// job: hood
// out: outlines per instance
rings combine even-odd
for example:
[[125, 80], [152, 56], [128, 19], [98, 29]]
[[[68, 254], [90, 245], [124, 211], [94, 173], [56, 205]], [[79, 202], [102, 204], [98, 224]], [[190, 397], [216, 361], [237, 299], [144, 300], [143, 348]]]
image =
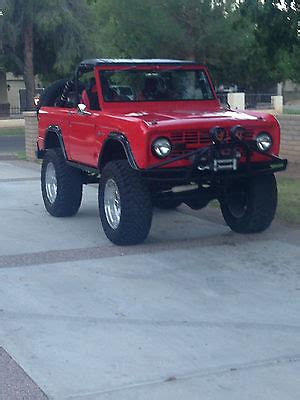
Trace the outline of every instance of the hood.
[[227, 110], [222, 110], [210, 112], [201, 111], [175, 110], [177, 111], [155, 112], [149, 112], [143, 111], [124, 114], [122, 116], [132, 119], [136, 119], [144, 122], [148, 126], [167, 126], [180, 124], [184, 123], [188, 124], [201, 123], [221, 123], [226, 121], [230, 122], [239, 123], [243, 121], [255, 121], [264, 119], [260, 116], [251, 115], [243, 112]]

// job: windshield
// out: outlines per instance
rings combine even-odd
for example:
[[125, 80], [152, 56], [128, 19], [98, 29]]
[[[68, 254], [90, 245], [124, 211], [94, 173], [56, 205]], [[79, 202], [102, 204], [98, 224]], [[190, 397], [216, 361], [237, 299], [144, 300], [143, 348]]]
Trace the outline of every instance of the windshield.
[[130, 102], [153, 101], [172, 101], [195, 100], [213, 100], [214, 96], [207, 78], [206, 73], [202, 70], [165, 70], [161, 71], [149, 70], [134, 70], [100, 70], [100, 78], [104, 100], [110, 102]]

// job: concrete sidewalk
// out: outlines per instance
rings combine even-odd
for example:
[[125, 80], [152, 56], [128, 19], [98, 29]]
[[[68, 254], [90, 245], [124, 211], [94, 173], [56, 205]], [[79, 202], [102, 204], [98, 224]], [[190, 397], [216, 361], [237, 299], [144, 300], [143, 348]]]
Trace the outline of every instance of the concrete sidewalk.
[[[53, 218], [44, 211], [40, 193], [39, 165], [18, 161], [0, 161], [0, 348], [0, 400], [28, 399], [83, 400], [200, 400], [267, 400], [298, 400], [300, 396], [300, 281], [299, 277], [300, 231], [275, 224], [264, 234], [240, 236], [229, 231], [217, 210], [192, 211], [183, 206], [173, 212], [155, 211], [150, 237], [143, 245], [123, 248], [112, 245], [105, 237], [98, 219], [96, 186], [86, 187], [82, 206], [77, 216], [63, 219]], [[10, 365], [10, 374], [1, 374]]]
[[10, 119], [0, 119], [0, 128], [10, 128], [19, 127], [23, 127], [25, 126], [25, 122], [24, 118], [18, 118], [14, 119], [12, 118]]

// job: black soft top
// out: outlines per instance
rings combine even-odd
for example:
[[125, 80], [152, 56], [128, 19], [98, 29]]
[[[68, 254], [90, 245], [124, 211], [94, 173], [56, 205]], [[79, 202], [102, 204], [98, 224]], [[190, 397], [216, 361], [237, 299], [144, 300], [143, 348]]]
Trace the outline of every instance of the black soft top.
[[92, 69], [96, 66], [101, 66], [106, 65], [110, 66], [115, 65], [126, 65], [130, 66], [139, 65], [156, 65], [158, 64], [163, 65], [179, 65], [177, 66], [186, 65], [199, 65], [198, 63], [191, 61], [182, 60], [166, 59], [108, 59], [97, 58], [91, 59], [84, 60], [79, 64], [78, 69]]

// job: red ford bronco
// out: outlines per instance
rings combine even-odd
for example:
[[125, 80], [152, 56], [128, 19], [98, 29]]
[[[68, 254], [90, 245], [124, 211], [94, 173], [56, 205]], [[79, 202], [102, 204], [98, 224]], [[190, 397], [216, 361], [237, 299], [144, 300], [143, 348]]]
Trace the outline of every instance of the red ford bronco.
[[45, 207], [50, 214], [57, 217], [64, 217], [76, 214], [81, 204], [83, 184], [99, 183], [99, 212], [105, 234], [114, 243], [120, 245], [135, 244], [144, 241], [150, 230], [153, 206], [165, 209], [173, 209], [184, 203], [193, 209], [201, 209], [214, 199], [218, 200], [226, 223], [234, 232], [245, 233], [261, 232], [271, 224], [276, 210], [277, 200], [277, 190], [274, 172], [286, 169], [287, 160], [279, 158], [280, 128], [274, 116], [260, 113], [235, 111], [222, 107], [215, 93], [211, 79], [205, 67], [193, 62], [177, 60], [91, 59], [80, 62], [71, 80], [59, 80], [43, 92], [38, 108], [39, 132], [37, 142], [37, 157], [43, 159], [41, 173], [41, 187]]

